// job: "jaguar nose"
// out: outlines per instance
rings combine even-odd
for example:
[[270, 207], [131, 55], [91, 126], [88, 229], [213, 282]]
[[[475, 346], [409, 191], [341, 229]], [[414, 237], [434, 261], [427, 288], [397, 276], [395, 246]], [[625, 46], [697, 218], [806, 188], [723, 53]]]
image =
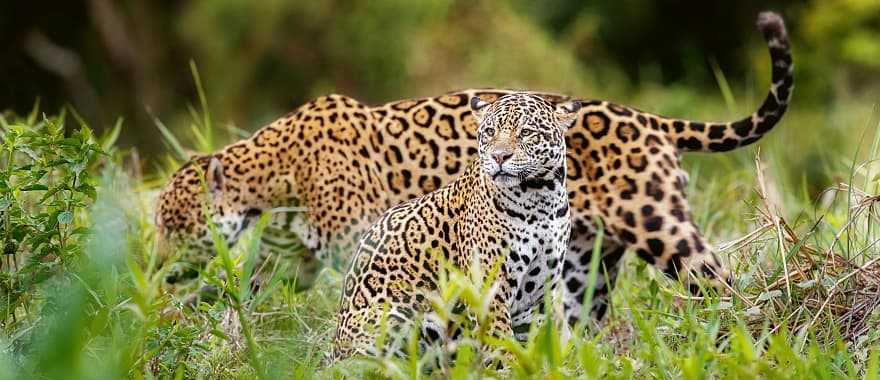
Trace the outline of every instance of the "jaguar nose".
[[513, 154], [509, 152], [505, 151], [495, 151], [497, 152], [493, 152], [492, 156], [495, 161], [500, 165], [507, 161], [511, 156], [512, 158]]

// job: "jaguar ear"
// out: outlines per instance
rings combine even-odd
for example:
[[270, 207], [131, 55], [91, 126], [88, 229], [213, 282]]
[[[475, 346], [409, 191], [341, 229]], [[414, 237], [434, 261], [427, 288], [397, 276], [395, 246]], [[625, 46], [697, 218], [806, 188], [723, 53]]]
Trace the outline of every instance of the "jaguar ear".
[[473, 117], [476, 119], [477, 123], [482, 123], [487, 107], [491, 103], [483, 101], [477, 96], [473, 96], [470, 100], [470, 106], [472, 113]]
[[571, 100], [556, 104], [556, 110], [555, 112], [560, 121], [559, 127], [566, 130], [572, 126], [578, 117], [582, 105], [579, 100]]
[[219, 158], [215, 156], [211, 156], [207, 169], [205, 172], [205, 182], [209, 191], [213, 196], [217, 196], [222, 189], [225, 178], [224, 177], [222, 164]]

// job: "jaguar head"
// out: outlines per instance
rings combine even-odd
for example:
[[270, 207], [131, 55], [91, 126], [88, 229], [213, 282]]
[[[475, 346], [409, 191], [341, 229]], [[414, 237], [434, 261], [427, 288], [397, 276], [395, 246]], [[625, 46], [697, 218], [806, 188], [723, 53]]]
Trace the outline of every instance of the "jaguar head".
[[566, 130], [576, 121], [581, 104], [576, 100], [555, 104], [535, 95], [524, 93], [515, 93], [503, 96], [491, 103], [483, 101], [478, 97], [473, 97], [470, 102], [472, 114], [479, 124], [478, 133], [478, 150], [481, 168], [500, 187], [517, 186], [527, 180], [550, 180], [564, 175], [566, 148], [564, 137]]

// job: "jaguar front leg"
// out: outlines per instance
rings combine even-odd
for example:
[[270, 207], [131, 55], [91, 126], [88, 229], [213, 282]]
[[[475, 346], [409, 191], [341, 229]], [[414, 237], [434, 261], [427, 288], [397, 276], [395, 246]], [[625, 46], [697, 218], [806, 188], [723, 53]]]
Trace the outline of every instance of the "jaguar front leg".
[[[570, 326], [574, 327], [585, 314], [592, 321], [600, 322], [607, 312], [610, 302], [610, 292], [615, 283], [618, 272], [619, 262], [625, 251], [624, 247], [606, 236], [602, 242], [599, 265], [594, 284], [589, 284], [590, 272], [590, 267], [596, 235], [584, 222], [576, 219], [574, 225], [564, 266], [562, 282], [564, 293], [565, 316]], [[593, 286], [592, 302], [588, 305], [584, 305], [589, 286]]]

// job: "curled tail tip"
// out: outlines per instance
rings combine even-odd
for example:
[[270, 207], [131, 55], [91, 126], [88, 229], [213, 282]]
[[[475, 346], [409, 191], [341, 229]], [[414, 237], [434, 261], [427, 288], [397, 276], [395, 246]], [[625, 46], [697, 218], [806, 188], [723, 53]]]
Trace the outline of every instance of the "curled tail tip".
[[758, 14], [757, 24], [758, 28], [763, 34], [768, 41], [775, 39], [787, 45], [788, 39], [788, 35], [783, 18], [777, 13], [770, 11], [765, 11]]

